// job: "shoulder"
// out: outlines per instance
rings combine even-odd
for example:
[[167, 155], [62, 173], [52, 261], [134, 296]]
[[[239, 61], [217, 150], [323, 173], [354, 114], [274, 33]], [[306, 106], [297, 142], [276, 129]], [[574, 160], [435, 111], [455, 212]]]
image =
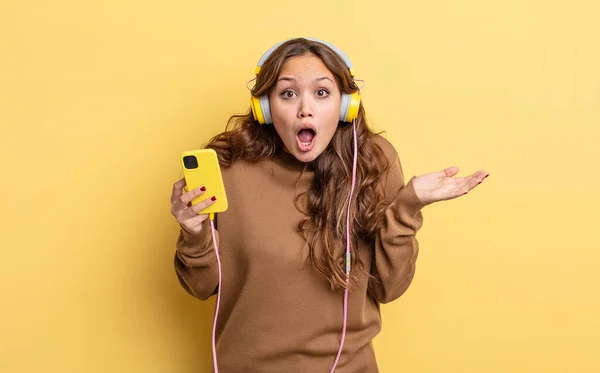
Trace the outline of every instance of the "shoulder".
[[245, 160], [241, 159], [237, 159], [227, 166], [221, 165], [221, 170], [222, 174], [235, 175], [238, 177], [250, 177], [257, 176], [257, 173], [261, 173], [265, 171], [265, 167], [268, 161], [263, 160], [252, 162]]
[[370, 137], [370, 141], [380, 147], [383, 154], [387, 161], [387, 165], [381, 165], [381, 182], [384, 187], [385, 195], [392, 199], [394, 199], [399, 189], [404, 186], [404, 178], [403, 171], [398, 152], [392, 143], [384, 137], [378, 134]]
[[377, 145], [382, 151], [389, 163], [394, 162], [398, 157], [398, 153], [396, 149], [392, 143], [380, 134], [376, 134], [368, 138], [371, 143]]

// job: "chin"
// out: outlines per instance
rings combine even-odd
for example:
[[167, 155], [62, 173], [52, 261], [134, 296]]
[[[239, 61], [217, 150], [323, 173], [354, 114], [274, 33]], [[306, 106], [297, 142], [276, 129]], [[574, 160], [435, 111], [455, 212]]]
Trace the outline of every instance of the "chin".
[[293, 153], [293, 154], [295, 158], [299, 161], [306, 163], [312, 162], [316, 157], [309, 154], [305, 154], [305, 153], [300, 154], [296, 152]]
[[302, 152], [295, 151], [293, 154], [296, 159], [302, 162], [307, 163], [314, 161], [322, 152], [319, 151], [315, 149], [311, 151], [306, 153]]

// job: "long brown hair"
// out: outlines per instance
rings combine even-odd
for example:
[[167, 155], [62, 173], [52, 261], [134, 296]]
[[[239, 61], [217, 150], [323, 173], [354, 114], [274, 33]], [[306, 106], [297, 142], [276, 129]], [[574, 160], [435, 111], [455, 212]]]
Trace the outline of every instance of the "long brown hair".
[[[309, 260], [329, 281], [333, 290], [346, 288], [345, 259], [347, 205], [351, 187], [353, 160], [353, 124], [340, 122], [328, 147], [310, 164], [315, 172], [314, 180], [308, 190], [296, 196], [295, 205], [306, 216], [298, 223], [298, 229], [305, 237], [309, 251]], [[356, 269], [360, 270], [369, 277], [369, 269], [364, 267], [358, 256], [359, 241], [372, 247], [378, 229], [382, 227], [384, 210], [389, 202], [384, 200], [383, 187], [379, 181], [389, 166], [382, 150], [372, 139], [375, 134], [368, 126], [365, 116], [365, 111], [361, 103], [355, 124], [357, 133], [358, 151], [356, 182], [351, 205], [351, 251], [352, 257], [350, 283], [349, 288], [353, 288], [357, 282]], [[253, 162], [274, 157], [282, 151], [283, 144], [272, 124], [261, 125], [254, 118], [250, 109], [244, 114], [231, 116], [224, 132], [213, 137], [207, 147], [216, 150], [222, 167], [229, 167], [238, 159]], [[320, 58], [333, 74], [342, 92], [353, 93], [359, 90], [342, 59], [332, 50], [321, 43], [299, 38], [285, 42], [279, 46], [264, 63], [256, 79], [256, 83], [251, 92], [256, 97], [270, 94], [273, 90], [285, 61], [290, 57], [312, 54]], [[317, 255], [315, 248], [319, 239], [323, 245], [322, 255]]]

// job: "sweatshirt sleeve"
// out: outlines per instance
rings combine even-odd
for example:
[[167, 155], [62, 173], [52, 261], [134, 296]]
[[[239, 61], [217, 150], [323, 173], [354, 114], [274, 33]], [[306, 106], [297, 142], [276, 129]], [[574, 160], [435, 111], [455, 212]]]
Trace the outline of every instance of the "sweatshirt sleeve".
[[[208, 299], [211, 295], [216, 294], [218, 285], [218, 271], [216, 255], [214, 248], [211, 228], [209, 219], [206, 219], [203, 223], [201, 231], [196, 235], [190, 234], [181, 227], [176, 243], [176, 250], [174, 260], [175, 270], [179, 281], [184, 289], [193, 296], [202, 300]], [[215, 237], [218, 246], [219, 242], [218, 231], [215, 229]]]
[[408, 288], [414, 276], [419, 247], [416, 237], [417, 231], [421, 228], [423, 221], [421, 209], [426, 205], [419, 200], [415, 192], [413, 181], [415, 177], [411, 178], [408, 183], [404, 184], [404, 176], [399, 158], [395, 150], [389, 151], [384, 150], [390, 163], [390, 168], [386, 174], [384, 182], [386, 199], [391, 202], [385, 210], [383, 225], [376, 237], [371, 273], [375, 277], [369, 280], [369, 293], [380, 303], [388, 303], [400, 297]]

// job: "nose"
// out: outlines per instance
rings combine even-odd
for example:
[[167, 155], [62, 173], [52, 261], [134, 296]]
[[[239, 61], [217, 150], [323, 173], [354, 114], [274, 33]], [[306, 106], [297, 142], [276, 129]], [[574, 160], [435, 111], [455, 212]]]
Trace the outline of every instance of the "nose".
[[308, 117], [312, 118], [313, 116], [312, 106], [309, 98], [304, 98], [300, 100], [300, 106], [298, 112], [298, 117], [299, 119], [308, 118]]

